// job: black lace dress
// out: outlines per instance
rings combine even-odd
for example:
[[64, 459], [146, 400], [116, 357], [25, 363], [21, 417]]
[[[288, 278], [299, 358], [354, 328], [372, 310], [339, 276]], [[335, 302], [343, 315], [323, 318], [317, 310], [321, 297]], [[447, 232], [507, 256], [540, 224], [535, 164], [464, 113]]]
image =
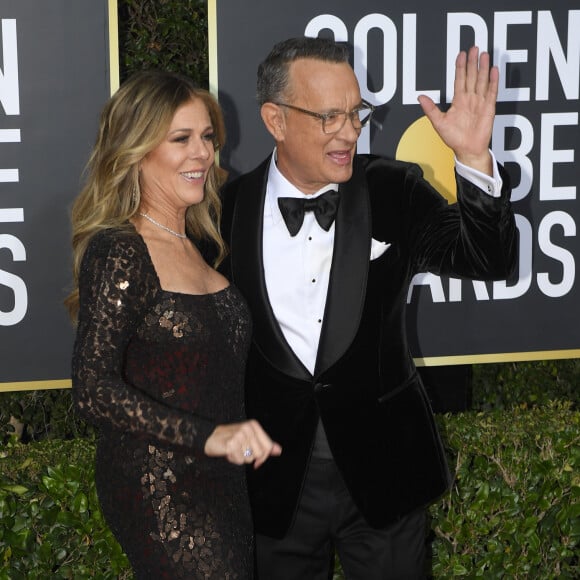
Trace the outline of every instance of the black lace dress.
[[203, 452], [204, 444], [216, 425], [244, 419], [243, 396], [244, 365], [251, 331], [248, 310], [238, 291], [231, 286], [214, 294], [190, 295], [162, 290], [143, 238], [133, 231], [108, 230], [93, 237], [83, 259], [79, 283], [80, 313], [73, 358], [73, 396], [80, 415], [99, 427], [96, 466], [96, 481], [103, 514], [132, 564], [137, 579], [246, 579], [252, 577], [252, 530], [244, 469], [221, 458], [208, 458]]

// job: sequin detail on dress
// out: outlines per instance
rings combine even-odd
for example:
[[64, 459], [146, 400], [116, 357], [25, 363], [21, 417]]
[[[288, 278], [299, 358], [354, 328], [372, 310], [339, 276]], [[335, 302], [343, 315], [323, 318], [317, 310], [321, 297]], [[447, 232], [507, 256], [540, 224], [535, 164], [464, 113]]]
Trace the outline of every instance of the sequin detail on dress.
[[213, 294], [196, 296], [162, 291], [143, 239], [136, 234], [110, 230], [94, 237], [86, 252], [79, 281], [80, 311], [73, 360], [73, 393], [79, 413], [99, 427], [96, 470], [97, 487], [104, 516], [131, 561], [136, 578], [246, 580], [252, 577], [252, 533], [244, 470], [221, 459], [206, 457], [202, 450], [206, 440], [217, 424], [239, 421], [244, 418], [243, 393], [244, 364], [251, 330], [248, 309], [234, 286]]

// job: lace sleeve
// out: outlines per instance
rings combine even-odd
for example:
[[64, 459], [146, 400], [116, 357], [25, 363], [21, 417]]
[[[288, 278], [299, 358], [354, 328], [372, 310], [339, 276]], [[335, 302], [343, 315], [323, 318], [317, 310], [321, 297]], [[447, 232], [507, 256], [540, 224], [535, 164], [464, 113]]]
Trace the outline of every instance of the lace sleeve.
[[72, 365], [73, 398], [80, 416], [99, 427], [111, 427], [118, 430], [138, 432], [172, 443], [202, 450], [205, 442], [215, 427], [211, 422], [167, 406], [123, 381], [123, 363], [127, 345], [144, 317], [147, 305], [159, 289], [158, 281], [142, 240], [134, 235], [110, 232], [96, 235], [89, 245], [84, 257], [79, 278], [79, 291], [80, 297], [79, 318]]

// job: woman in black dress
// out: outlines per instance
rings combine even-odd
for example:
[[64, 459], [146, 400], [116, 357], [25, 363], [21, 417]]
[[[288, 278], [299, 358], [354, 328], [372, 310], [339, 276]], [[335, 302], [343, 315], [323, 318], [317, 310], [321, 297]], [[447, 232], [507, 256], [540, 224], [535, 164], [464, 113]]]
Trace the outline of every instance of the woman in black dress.
[[95, 478], [103, 514], [129, 558], [137, 578], [247, 579], [252, 577], [252, 531], [243, 464], [254, 463], [254, 468], [281, 451], [255, 421], [244, 420], [243, 379], [251, 326], [248, 310], [238, 291], [214, 269], [226, 252], [217, 227], [221, 208], [217, 192], [226, 174], [215, 163], [215, 150], [224, 143], [224, 127], [219, 107], [209, 92], [196, 88], [188, 79], [172, 73], [146, 72], [135, 75], [113, 96], [102, 113], [97, 142], [89, 162], [87, 184], [76, 201], [72, 213], [75, 288], [66, 301], [72, 316], [78, 323], [72, 368], [74, 401], [81, 416], [99, 427]]

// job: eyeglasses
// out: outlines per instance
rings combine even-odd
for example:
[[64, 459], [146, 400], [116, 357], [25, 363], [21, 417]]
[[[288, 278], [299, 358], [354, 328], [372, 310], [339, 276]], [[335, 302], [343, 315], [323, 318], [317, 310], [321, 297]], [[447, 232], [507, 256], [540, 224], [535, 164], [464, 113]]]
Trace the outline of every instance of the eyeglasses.
[[360, 105], [351, 111], [339, 112], [320, 113], [307, 110], [290, 104], [273, 102], [273, 104], [291, 109], [313, 117], [320, 120], [322, 124], [322, 129], [325, 134], [334, 134], [340, 131], [344, 126], [348, 116], [355, 130], [360, 130], [368, 124], [376, 107], [363, 99]]

